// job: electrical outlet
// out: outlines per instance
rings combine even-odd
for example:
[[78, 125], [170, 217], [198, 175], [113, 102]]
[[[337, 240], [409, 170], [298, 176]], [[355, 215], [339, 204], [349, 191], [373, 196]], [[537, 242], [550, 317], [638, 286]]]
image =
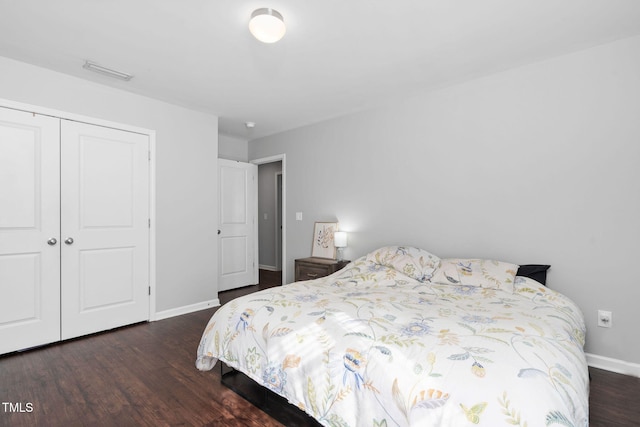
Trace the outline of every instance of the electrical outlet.
[[608, 311], [600, 310], [598, 310], [598, 321], [597, 323], [599, 327], [610, 328], [612, 327], [612, 312]]

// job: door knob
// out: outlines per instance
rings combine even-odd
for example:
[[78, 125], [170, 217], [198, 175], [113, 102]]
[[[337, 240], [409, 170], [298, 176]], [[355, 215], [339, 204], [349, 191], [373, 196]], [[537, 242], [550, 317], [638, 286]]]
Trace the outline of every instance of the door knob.
[[64, 244], [70, 245], [74, 243], [74, 239], [70, 237], [68, 237], [64, 242], [66, 243]]
[[48, 245], [53, 246], [57, 244], [57, 239], [52, 237], [53, 238], [48, 239], [47, 242]]

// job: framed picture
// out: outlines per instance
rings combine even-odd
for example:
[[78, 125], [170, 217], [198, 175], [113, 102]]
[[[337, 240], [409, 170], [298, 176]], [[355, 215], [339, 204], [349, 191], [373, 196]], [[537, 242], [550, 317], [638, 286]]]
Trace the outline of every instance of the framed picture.
[[336, 255], [336, 249], [334, 245], [334, 234], [338, 229], [338, 223], [316, 222], [314, 226], [314, 232], [312, 244], [312, 257], [318, 257], [322, 258], [335, 259]]

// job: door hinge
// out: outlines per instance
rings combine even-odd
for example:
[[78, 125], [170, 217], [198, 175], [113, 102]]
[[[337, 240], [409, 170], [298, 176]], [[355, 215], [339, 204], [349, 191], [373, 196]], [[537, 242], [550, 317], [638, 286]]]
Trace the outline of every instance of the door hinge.
[[148, 154], [148, 160], [151, 161], [151, 152], [149, 149]]
[[148, 294], [150, 297], [151, 293], [151, 288], [149, 285], [148, 290]]
[[149, 217], [148, 222], [148, 227], [149, 229], [151, 225], [151, 221]]

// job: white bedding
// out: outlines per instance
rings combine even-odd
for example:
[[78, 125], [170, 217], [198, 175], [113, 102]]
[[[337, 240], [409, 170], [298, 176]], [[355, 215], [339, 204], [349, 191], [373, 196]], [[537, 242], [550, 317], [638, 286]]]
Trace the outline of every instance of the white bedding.
[[196, 365], [201, 370], [211, 369], [218, 359], [243, 372], [257, 382], [279, 394], [326, 426], [464, 426], [474, 424], [489, 426], [514, 425], [535, 427], [549, 425], [588, 426], [588, 372], [583, 348], [585, 333], [584, 319], [576, 305], [566, 297], [530, 279], [518, 277], [509, 289], [432, 283], [437, 269], [414, 275], [414, 268], [400, 268], [386, 257], [381, 263], [379, 250], [376, 257], [365, 256], [329, 277], [269, 289], [236, 299], [217, 310], [206, 327], [198, 349]]

